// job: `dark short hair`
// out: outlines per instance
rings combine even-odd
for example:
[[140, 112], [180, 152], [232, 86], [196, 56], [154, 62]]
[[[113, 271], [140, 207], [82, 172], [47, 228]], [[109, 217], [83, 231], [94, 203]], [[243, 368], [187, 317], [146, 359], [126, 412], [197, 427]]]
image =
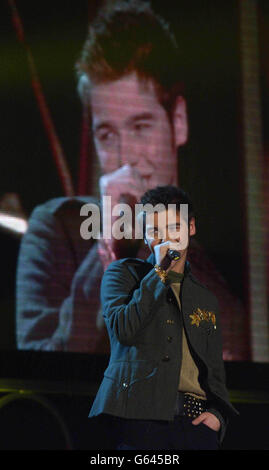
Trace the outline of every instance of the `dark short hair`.
[[179, 52], [175, 39], [169, 28], [168, 24], [158, 15], [154, 12], [148, 3], [135, 0], [126, 1], [120, 0], [111, 7], [100, 11], [97, 17], [91, 25], [80, 58], [76, 64], [76, 68], [79, 78], [86, 74], [93, 84], [104, 83], [119, 79], [125, 75], [136, 72], [139, 79], [153, 81], [159, 101], [168, 112], [172, 110], [176, 96], [183, 95], [183, 80]]
[[191, 218], [195, 217], [193, 206], [192, 202], [191, 202], [190, 198], [186, 192], [180, 188], [170, 185], [160, 186], [149, 190], [141, 197], [140, 203], [144, 205], [149, 204], [155, 206], [159, 204], [163, 204], [167, 209], [169, 204], [175, 204], [178, 212], [180, 211], [180, 204], [188, 204], [188, 219], [190, 223]]

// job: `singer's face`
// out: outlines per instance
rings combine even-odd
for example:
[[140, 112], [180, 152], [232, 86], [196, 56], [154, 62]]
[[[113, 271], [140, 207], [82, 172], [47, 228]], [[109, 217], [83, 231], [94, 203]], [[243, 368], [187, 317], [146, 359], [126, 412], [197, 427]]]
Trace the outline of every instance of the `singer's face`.
[[[122, 192], [132, 194], [139, 199], [146, 190], [160, 185], [177, 184], [177, 146], [181, 144], [176, 135], [173, 122], [171, 123], [165, 110], [159, 102], [152, 82], [145, 83], [140, 81], [134, 72], [118, 80], [98, 85], [92, 85], [90, 96], [92, 116], [93, 135], [97, 153], [103, 174], [109, 176], [109, 182], [124, 186]], [[185, 122], [185, 107], [182, 99], [181, 103]]]
[[168, 209], [168, 210], [160, 212], [159, 215], [155, 212], [152, 216], [147, 219], [145, 231], [148, 245], [154, 250], [154, 247], [159, 244], [169, 241], [174, 242], [179, 242], [183, 240], [183, 238], [187, 240], [187, 247], [189, 242], [189, 237], [196, 233], [195, 222], [195, 218], [190, 219], [189, 226], [183, 218], [180, 218], [180, 213], [171, 208]]

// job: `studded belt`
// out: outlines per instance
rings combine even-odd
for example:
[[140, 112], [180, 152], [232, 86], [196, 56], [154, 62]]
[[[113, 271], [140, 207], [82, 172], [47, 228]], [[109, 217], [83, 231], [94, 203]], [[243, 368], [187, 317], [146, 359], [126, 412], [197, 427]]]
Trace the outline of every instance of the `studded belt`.
[[176, 406], [175, 411], [175, 415], [183, 416], [187, 416], [192, 418], [194, 419], [197, 417], [206, 410], [206, 400], [199, 399], [193, 396], [186, 393], [183, 393], [178, 391], [177, 394]]

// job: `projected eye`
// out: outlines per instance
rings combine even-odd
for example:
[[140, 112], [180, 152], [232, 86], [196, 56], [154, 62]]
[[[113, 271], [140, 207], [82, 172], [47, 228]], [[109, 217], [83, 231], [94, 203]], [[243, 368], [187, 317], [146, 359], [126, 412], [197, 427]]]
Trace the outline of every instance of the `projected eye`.
[[152, 127], [151, 123], [150, 123], [147, 121], [140, 121], [135, 123], [132, 130], [135, 135], [142, 136], [148, 133], [149, 131]]
[[104, 130], [100, 130], [96, 132], [95, 136], [98, 141], [102, 144], [104, 145], [113, 143], [116, 139], [116, 134], [113, 130], [105, 129]]

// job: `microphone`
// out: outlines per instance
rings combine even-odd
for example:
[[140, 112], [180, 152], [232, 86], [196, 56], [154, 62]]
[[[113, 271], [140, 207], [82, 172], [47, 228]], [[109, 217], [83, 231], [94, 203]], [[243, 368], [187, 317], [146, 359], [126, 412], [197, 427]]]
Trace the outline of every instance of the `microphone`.
[[180, 259], [181, 255], [181, 253], [175, 250], [173, 250], [169, 249], [167, 252], [168, 257], [172, 259], [170, 260], [176, 260], [176, 261]]
[[165, 270], [167, 270], [173, 260], [175, 260], [176, 261], [180, 259], [181, 255], [181, 253], [175, 250], [173, 250], [169, 249], [161, 262], [161, 266], [160, 267]]

